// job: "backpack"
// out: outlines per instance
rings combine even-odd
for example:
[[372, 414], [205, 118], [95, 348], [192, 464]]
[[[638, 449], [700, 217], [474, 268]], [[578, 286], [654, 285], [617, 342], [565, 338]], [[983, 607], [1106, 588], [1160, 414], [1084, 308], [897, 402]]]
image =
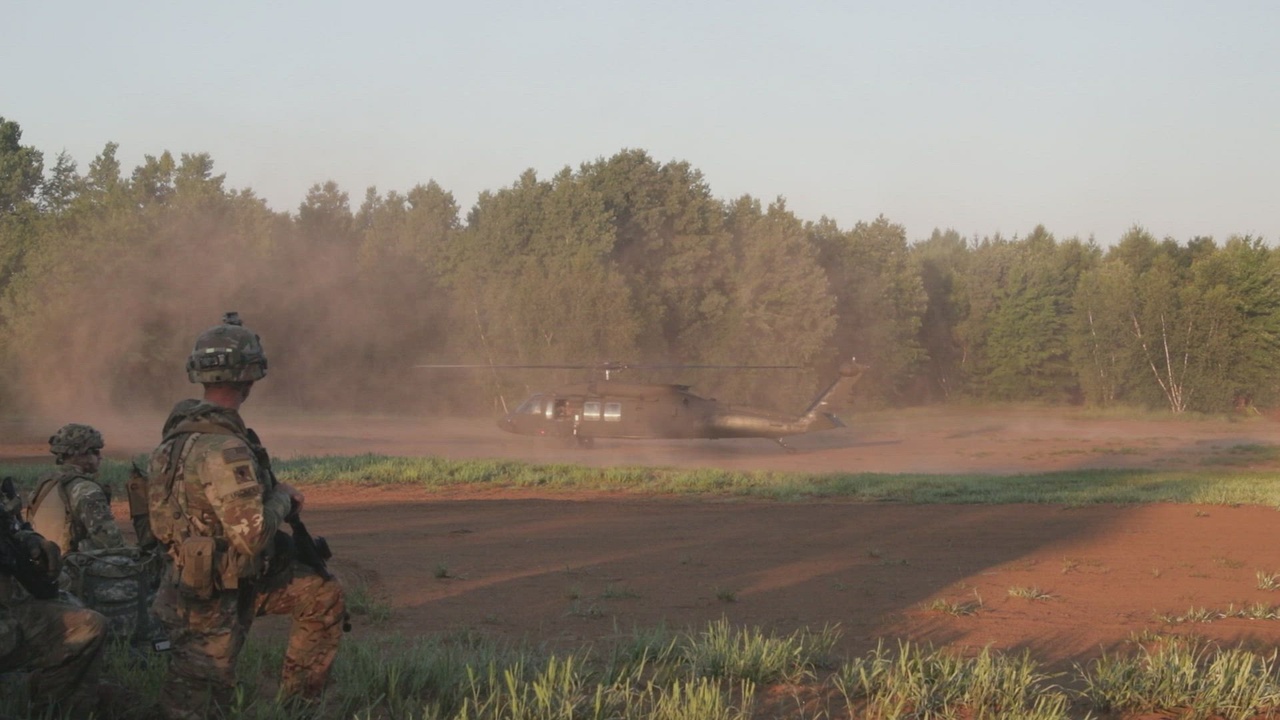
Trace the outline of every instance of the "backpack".
[[194, 532], [185, 510], [185, 485], [182, 479], [184, 462], [191, 446], [198, 435], [192, 433], [167, 436], [151, 456], [149, 477], [146, 486], [150, 532], [163, 549], [169, 550]]
[[141, 645], [150, 644], [163, 636], [163, 630], [149, 611], [160, 580], [161, 556], [132, 547], [73, 552], [65, 556], [59, 582], [60, 588], [72, 594], [87, 607], [104, 615], [108, 621], [108, 636]]

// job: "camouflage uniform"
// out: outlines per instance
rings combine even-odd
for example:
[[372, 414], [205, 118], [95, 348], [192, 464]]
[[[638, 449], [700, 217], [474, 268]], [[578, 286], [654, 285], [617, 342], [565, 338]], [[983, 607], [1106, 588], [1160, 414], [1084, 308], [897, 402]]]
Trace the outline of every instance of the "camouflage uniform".
[[152, 532], [167, 550], [164, 575], [153, 610], [167, 629], [172, 648], [169, 672], [161, 696], [161, 707], [170, 718], [204, 718], [210, 701], [226, 706], [233, 697], [237, 659], [254, 616], [285, 613], [293, 619], [280, 685], [282, 695], [310, 697], [322, 692], [339, 644], [346, 615], [343, 589], [337, 578], [324, 579], [313, 569], [275, 552], [277, 532], [292, 508], [289, 495], [276, 486], [267, 454], [236, 411], [210, 403], [183, 401], [166, 422], [165, 440], [151, 455], [148, 486]]
[[91, 453], [97, 455], [103, 446], [101, 435], [90, 426], [72, 423], [62, 427], [50, 439], [51, 450], [59, 465], [56, 471], [43, 477], [32, 495], [28, 516], [34, 530], [57, 545], [64, 556], [71, 552], [123, 548], [125, 544], [123, 536], [111, 512], [109, 491], [97, 481], [97, 472], [88, 472], [70, 459]]
[[[0, 672], [29, 669], [28, 696], [35, 706], [54, 705], [80, 718], [97, 707], [97, 681], [105, 643], [107, 620], [97, 612], [60, 601], [35, 599], [14, 578], [0, 571]], [[23, 530], [18, 537], [23, 539], [33, 534]]]

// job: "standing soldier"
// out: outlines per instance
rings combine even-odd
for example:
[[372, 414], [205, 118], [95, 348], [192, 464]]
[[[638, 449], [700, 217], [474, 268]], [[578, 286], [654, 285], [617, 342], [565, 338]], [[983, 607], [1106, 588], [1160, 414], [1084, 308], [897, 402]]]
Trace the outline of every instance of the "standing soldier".
[[98, 481], [98, 473], [102, 459], [103, 437], [95, 428], [84, 424], [73, 423], [62, 426], [48, 441], [58, 470], [43, 477], [32, 494], [28, 515], [33, 530], [57, 545], [64, 556], [72, 552], [121, 548], [125, 546], [123, 536], [111, 512], [109, 490]]
[[267, 360], [258, 336], [243, 325], [236, 313], [226, 313], [222, 323], [199, 335], [186, 365], [190, 382], [203, 384], [203, 402], [178, 403], [166, 424], [164, 439], [150, 457], [148, 488], [152, 532], [167, 552], [165, 572], [154, 608], [168, 632], [173, 649], [160, 707], [169, 718], [208, 718], [210, 701], [226, 706], [233, 698], [237, 659], [254, 616], [264, 614], [289, 614], [293, 620], [280, 686], [286, 697], [313, 698], [322, 692], [338, 647], [346, 615], [342, 585], [334, 578], [288, 556], [288, 544], [276, 537], [283, 522], [300, 511], [304, 498], [296, 489], [275, 480], [267, 453], [238, 412], [255, 382], [266, 376]]

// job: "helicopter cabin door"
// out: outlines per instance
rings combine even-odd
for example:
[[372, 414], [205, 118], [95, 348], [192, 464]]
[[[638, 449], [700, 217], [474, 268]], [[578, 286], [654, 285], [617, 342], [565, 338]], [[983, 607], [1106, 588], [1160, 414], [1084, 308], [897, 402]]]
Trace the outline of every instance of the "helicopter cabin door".
[[546, 399], [543, 410], [545, 419], [549, 422], [550, 429], [546, 434], [550, 435], [568, 437], [576, 434], [575, 428], [581, 421], [582, 403], [574, 398], [563, 396], [553, 396]]

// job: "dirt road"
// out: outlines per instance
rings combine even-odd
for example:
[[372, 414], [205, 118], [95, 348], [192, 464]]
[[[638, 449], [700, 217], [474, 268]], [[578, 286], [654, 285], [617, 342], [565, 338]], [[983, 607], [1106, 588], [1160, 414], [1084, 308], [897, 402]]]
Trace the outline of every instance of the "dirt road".
[[[390, 604], [393, 614], [387, 626], [358, 626], [356, 633], [428, 634], [463, 629], [569, 648], [644, 626], [699, 627], [720, 618], [781, 633], [839, 623], [846, 653], [864, 652], [880, 638], [904, 638], [964, 647], [1031, 648], [1042, 660], [1063, 664], [1094, 656], [1144, 630], [1183, 632], [1273, 648], [1280, 640], [1280, 622], [1237, 619], [1172, 624], [1168, 621], [1198, 608], [1224, 611], [1255, 603], [1280, 604], [1280, 593], [1259, 589], [1258, 574], [1280, 574], [1280, 516], [1272, 508], [1169, 505], [1084, 507], [871, 505], [829, 501], [782, 503], [558, 493], [429, 492], [402, 488], [315, 488], [308, 490], [308, 521], [337, 551], [336, 566], [351, 583], [363, 583]], [[1086, 467], [1198, 467], [1243, 445], [1276, 444], [1278, 425], [1267, 420], [1182, 422], [1086, 419], [1066, 412], [931, 410], [866, 415], [846, 430], [796, 438], [794, 455], [767, 441], [604, 442], [594, 450], [577, 450], [501, 434], [490, 422], [371, 417], [308, 416], [248, 408], [246, 415], [276, 456], [376, 453], [464, 458], [497, 457], [604, 465], [658, 465], [741, 469], [1009, 474]], [[109, 453], [122, 458], [152, 446], [161, 418], [75, 418], [103, 428]], [[47, 428], [28, 420], [0, 427], [0, 450], [9, 460], [46, 461]]]

